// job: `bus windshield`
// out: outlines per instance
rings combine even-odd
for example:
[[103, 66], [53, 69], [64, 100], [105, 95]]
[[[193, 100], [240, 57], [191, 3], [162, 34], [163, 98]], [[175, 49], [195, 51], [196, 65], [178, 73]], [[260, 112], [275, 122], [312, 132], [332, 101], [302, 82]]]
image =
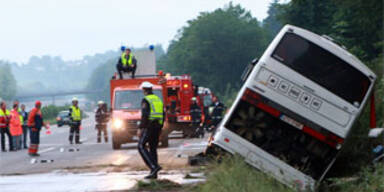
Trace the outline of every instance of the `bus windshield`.
[[[136, 110], [141, 109], [141, 102], [144, 97], [143, 91], [141, 90], [127, 90], [123, 91], [116, 91], [115, 96], [115, 101], [114, 106], [116, 110]], [[162, 99], [162, 94], [161, 90], [153, 90], [154, 93]]]
[[362, 73], [351, 65], [335, 55], [315, 44], [293, 33], [286, 33], [277, 47], [274, 51], [272, 57], [309, 79], [323, 87], [357, 107], [359, 107], [365, 96], [371, 83], [366, 75]]

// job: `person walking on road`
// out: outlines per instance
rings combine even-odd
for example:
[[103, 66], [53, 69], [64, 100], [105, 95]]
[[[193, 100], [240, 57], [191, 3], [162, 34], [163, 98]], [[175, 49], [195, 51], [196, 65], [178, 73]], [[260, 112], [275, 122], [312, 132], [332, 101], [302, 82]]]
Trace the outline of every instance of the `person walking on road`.
[[82, 142], [80, 142], [80, 129], [82, 117], [81, 111], [78, 105], [78, 100], [75, 96], [72, 100], [72, 105], [69, 110], [70, 124], [70, 129], [69, 140], [70, 144], [73, 144], [73, 138], [75, 134], [75, 143], [78, 144], [82, 144]]
[[225, 109], [225, 108], [224, 104], [220, 102], [217, 96], [214, 96], [212, 99], [213, 103], [211, 104], [212, 112], [210, 116], [211, 117], [211, 121], [210, 130], [214, 130], [221, 121], [223, 118], [224, 113]]
[[7, 151], [5, 147], [5, 135], [7, 135], [8, 139], [9, 146], [9, 150], [11, 151], [13, 150], [13, 146], [12, 137], [9, 130], [9, 124], [10, 114], [9, 110], [6, 109], [6, 103], [3, 101], [1, 101], [0, 106], [0, 125], [1, 143], [1, 148], [2, 152], [6, 152]]
[[106, 104], [103, 101], [99, 101], [98, 103], [98, 107], [95, 114], [96, 123], [97, 135], [97, 143], [99, 143], [101, 142], [102, 132], [104, 135], [104, 140], [107, 144], [108, 140], [107, 125], [108, 119], [107, 108]]
[[13, 108], [10, 113], [9, 127], [12, 138], [14, 150], [21, 150], [22, 146], [21, 145], [21, 137], [23, 133], [22, 126], [22, 121], [23, 121], [22, 117], [19, 113], [19, 109], [18, 102], [14, 102]]
[[24, 149], [27, 149], [28, 148], [27, 143], [28, 132], [29, 132], [27, 123], [28, 117], [28, 112], [26, 112], [25, 107], [25, 106], [23, 103], [21, 106], [21, 111], [20, 113], [23, 118], [23, 122], [22, 127], [23, 131], [22, 142]]
[[[143, 89], [144, 97], [141, 103], [141, 111], [142, 115], [137, 135], [139, 136], [138, 150], [145, 163], [150, 169], [151, 171], [149, 175], [144, 178], [146, 179], [157, 179], [157, 174], [161, 169], [158, 163], [157, 149], [160, 135], [164, 120], [164, 114], [163, 103], [161, 99], [152, 92], [153, 85], [149, 82], [145, 81], [139, 86]], [[147, 147], [147, 143], [149, 147], [149, 152]]]
[[201, 122], [202, 124], [202, 110], [200, 106], [199, 106], [197, 102], [197, 98], [193, 96], [191, 100], [192, 102], [190, 106], [190, 112], [192, 124], [192, 128], [195, 130], [194, 135], [196, 137], [200, 137], [200, 136], [204, 137], [204, 132]]
[[30, 130], [30, 143], [28, 153], [31, 156], [40, 156], [38, 153], [38, 149], [40, 141], [40, 131], [43, 126], [47, 128], [43, 120], [43, 117], [41, 111], [41, 103], [40, 101], [36, 101], [35, 104], [35, 108], [32, 109], [29, 114], [28, 119], [28, 123], [27, 123]]
[[123, 48], [126, 50], [121, 54], [121, 56], [116, 66], [117, 70], [119, 74], [120, 79], [123, 79], [123, 72], [131, 72], [132, 76], [131, 74], [132, 79], [135, 78], [135, 73], [137, 66], [137, 61], [136, 59], [131, 52], [131, 49], [127, 48]]

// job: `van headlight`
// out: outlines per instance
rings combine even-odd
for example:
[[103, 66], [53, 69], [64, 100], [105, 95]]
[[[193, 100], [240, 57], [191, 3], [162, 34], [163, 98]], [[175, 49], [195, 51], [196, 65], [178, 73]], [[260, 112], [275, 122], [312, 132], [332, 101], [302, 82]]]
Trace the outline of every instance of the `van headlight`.
[[113, 127], [116, 129], [122, 129], [123, 128], [123, 124], [124, 124], [122, 120], [120, 119], [113, 119]]

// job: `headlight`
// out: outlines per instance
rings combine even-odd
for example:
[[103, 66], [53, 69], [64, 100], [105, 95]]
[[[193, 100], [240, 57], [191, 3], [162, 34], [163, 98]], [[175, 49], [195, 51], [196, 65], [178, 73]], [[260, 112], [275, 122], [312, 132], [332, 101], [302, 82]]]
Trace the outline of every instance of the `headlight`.
[[113, 127], [117, 129], [121, 129], [122, 128], [124, 123], [123, 122], [121, 119], [114, 119], [113, 122]]

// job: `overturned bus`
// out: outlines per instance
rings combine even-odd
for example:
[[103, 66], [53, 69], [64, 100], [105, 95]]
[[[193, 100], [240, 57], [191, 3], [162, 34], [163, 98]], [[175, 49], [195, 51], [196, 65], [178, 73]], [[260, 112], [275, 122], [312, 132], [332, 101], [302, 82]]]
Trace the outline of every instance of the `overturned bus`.
[[274, 39], [259, 60], [254, 60], [243, 77], [245, 81], [235, 101], [211, 138], [208, 146], [207, 151], [223, 150], [243, 156], [248, 163], [260, 170], [274, 177], [281, 182], [293, 188], [301, 190], [315, 190], [318, 182], [322, 180], [334, 162], [356, 120], [361, 113], [372, 91], [377, 76], [360, 61], [342, 47], [334, 43], [332, 39], [326, 36], [320, 36], [309, 31], [287, 24]]

